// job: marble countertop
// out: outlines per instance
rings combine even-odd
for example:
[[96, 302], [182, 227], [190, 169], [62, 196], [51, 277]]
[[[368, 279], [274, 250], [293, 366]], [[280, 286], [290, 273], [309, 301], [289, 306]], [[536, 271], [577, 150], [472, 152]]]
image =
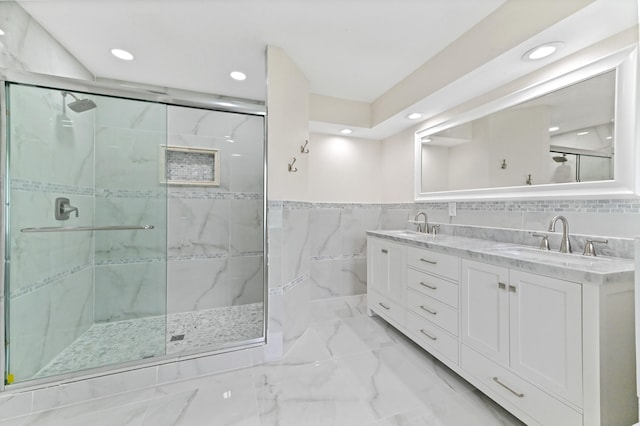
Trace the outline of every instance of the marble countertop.
[[541, 250], [536, 247], [464, 237], [441, 234], [434, 236], [407, 230], [381, 230], [377, 231], [367, 231], [367, 235], [386, 239], [461, 257], [532, 272], [577, 282], [602, 284], [620, 279], [633, 279], [634, 263], [633, 259], [602, 256], [592, 257], [574, 253], [568, 254]]

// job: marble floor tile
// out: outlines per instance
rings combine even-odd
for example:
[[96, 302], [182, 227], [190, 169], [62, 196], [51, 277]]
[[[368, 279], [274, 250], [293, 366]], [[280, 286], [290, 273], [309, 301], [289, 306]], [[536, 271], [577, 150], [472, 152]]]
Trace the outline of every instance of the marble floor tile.
[[374, 425], [378, 426], [455, 426], [462, 425], [485, 426], [527, 426], [479, 391], [473, 391], [465, 393], [453, 398], [445, 398], [431, 401], [430, 406], [403, 413], [398, 414], [382, 420]]
[[311, 323], [337, 320], [367, 315], [367, 306], [366, 295], [358, 295], [354, 296], [349, 296], [312, 301], [310, 304], [311, 310], [310, 319]]
[[314, 322], [282, 360], [247, 368], [167, 383], [29, 415], [0, 421], [0, 426], [78, 426], [82, 425], [103, 426], [273, 426], [432, 426], [519, 426], [523, 424], [396, 330], [377, 317], [348, 316], [344, 318]]
[[324, 361], [300, 365], [268, 365], [258, 369], [255, 379], [259, 410], [262, 425], [292, 426], [307, 425], [342, 425], [347, 426], [365, 424], [375, 421], [375, 415], [363, 397], [365, 390], [345, 365], [335, 360]]

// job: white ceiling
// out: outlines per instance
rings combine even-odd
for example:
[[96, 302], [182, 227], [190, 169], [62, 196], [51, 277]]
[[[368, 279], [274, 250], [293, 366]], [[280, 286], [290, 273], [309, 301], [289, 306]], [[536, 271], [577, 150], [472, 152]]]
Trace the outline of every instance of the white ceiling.
[[[310, 82], [311, 93], [366, 102], [373, 102], [505, 2], [505, 0], [18, 0], [21, 5], [96, 76], [107, 78], [237, 97], [264, 100], [266, 89], [265, 51], [267, 44], [281, 47], [302, 70]], [[565, 40], [564, 55], [637, 23], [636, 0], [596, 0], [585, 18], [563, 21], [538, 37], [543, 41]], [[533, 70], [519, 60], [522, 53], [518, 50], [500, 57], [462, 79], [461, 85], [449, 87], [415, 104], [415, 110], [431, 114], [435, 104], [440, 108], [459, 100], [460, 92], [469, 95]], [[355, 136], [376, 139], [389, 136], [415, 124], [406, 119], [407, 109], [372, 128], [356, 129]], [[115, 47], [129, 50], [137, 57], [133, 62], [122, 62], [108, 52]], [[312, 123], [311, 130], [335, 134], [339, 127], [334, 123]], [[232, 81], [228, 75], [231, 70], [241, 70], [249, 76], [245, 82]], [[515, 1], [544, 2], [549, 0], [508, 0]], [[519, 25], [516, 21], [504, 25]]]
[[[371, 102], [500, 5], [503, 0], [185, 0], [22, 0], [20, 4], [96, 76], [261, 100], [265, 99], [265, 51], [268, 44], [283, 48], [310, 80], [311, 92], [335, 97]], [[135, 61], [123, 64], [108, 53], [114, 47], [130, 50], [136, 57]], [[231, 70], [241, 70], [249, 76], [243, 84], [229, 80]]]

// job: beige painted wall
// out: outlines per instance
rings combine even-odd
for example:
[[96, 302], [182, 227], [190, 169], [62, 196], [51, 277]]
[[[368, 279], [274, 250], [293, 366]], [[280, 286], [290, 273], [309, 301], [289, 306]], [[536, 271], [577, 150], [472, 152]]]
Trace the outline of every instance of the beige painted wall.
[[[300, 153], [300, 147], [309, 137], [309, 84], [303, 73], [281, 48], [269, 46], [267, 52], [268, 87], [267, 91], [268, 129], [267, 135], [268, 141], [268, 198], [275, 200], [286, 200], [307, 201], [309, 166], [309, 155]], [[288, 171], [288, 165], [295, 156], [296, 162], [294, 166], [298, 171], [294, 173]]]
[[381, 141], [363, 139], [321, 134], [312, 134], [311, 138], [309, 158], [309, 201], [320, 202], [332, 202], [377, 203], [381, 202], [381, 186], [382, 182], [381, 167]]
[[402, 203], [414, 201], [414, 135], [416, 127], [407, 130], [382, 141], [381, 158], [381, 165], [382, 185], [381, 202], [386, 203]]

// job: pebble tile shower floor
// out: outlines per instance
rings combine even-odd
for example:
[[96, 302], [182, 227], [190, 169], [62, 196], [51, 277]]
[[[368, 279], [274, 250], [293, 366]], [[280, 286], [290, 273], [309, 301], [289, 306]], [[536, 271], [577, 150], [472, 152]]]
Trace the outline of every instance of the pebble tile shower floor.
[[507, 412], [377, 317], [366, 317], [362, 303], [358, 309], [339, 309], [340, 319], [332, 315], [319, 316], [282, 361], [155, 386], [0, 422], [1, 426], [170, 426], [306, 426], [325, 425], [358, 426], [465, 426], [524, 425]]
[[[263, 303], [248, 304], [173, 314], [162, 316], [148, 317], [93, 325], [38, 373], [36, 378], [78, 371], [99, 366], [111, 365], [166, 354], [173, 354], [188, 350], [192, 350], [217, 344], [238, 341], [244, 341], [261, 337], [263, 333]], [[172, 336], [185, 336], [181, 339], [172, 341]]]

